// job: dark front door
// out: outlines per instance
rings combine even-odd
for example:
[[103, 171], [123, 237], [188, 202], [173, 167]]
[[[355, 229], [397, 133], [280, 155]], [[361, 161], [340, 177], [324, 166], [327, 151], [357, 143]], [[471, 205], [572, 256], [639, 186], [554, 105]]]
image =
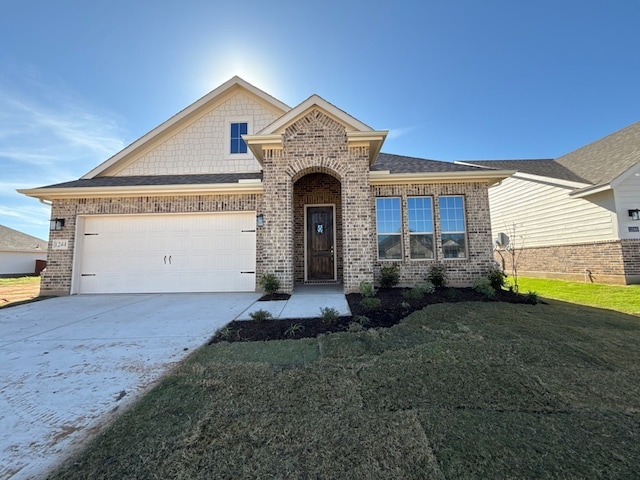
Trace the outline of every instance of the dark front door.
[[307, 280], [335, 280], [334, 255], [334, 210], [333, 206], [307, 207], [307, 253], [306, 257], [307, 261]]

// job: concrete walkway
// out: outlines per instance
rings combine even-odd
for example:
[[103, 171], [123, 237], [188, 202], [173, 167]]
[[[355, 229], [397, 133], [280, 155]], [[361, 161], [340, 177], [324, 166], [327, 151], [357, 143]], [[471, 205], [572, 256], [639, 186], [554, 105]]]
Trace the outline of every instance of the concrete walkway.
[[351, 314], [348, 303], [344, 294], [342, 285], [297, 285], [289, 300], [261, 302], [256, 302], [238, 316], [236, 320], [251, 320], [250, 314], [258, 310], [265, 310], [269, 312], [274, 319], [311, 318], [321, 316], [321, 308], [333, 308], [337, 310], [340, 316], [350, 316]]
[[41, 478], [54, 466], [80, 446], [106, 422], [145, 392], [168, 371], [211, 337], [215, 331], [237, 317], [261, 296], [257, 293], [226, 293], [218, 294], [94, 295], [61, 297], [0, 310], [0, 479], [26, 479]]

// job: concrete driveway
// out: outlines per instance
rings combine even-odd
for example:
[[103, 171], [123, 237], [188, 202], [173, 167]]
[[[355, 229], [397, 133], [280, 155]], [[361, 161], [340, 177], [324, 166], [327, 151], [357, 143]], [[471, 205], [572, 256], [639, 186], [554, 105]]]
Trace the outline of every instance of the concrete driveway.
[[260, 297], [257, 293], [226, 293], [219, 294], [90, 295], [61, 297], [0, 310], [0, 479], [17, 479], [38, 478], [77, 448], [118, 412], [146, 391], [164, 374], [212, 336], [216, 330], [235, 318]]

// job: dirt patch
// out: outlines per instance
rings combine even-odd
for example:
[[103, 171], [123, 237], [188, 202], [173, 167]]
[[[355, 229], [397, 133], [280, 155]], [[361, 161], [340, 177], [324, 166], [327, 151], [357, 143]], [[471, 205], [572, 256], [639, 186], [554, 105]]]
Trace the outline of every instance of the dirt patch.
[[32, 301], [40, 296], [40, 277], [36, 276], [31, 277], [9, 278], [0, 278], [0, 308], [10, 305], [14, 305], [28, 301]]
[[380, 300], [380, 307], [367, 309], [361, 304], [363, 296], [358, 293], [346, 295], [352, 315], [329, 322], [319, 318], [304, 318], [280, 320], [246, 321], [233, 321], [215, 334], [208, 344], [221, 342], [238, 342], [311, 338], [324, 333], [340, 332], [360, 328], [389, 328], [411, 313], [433, 304], [452, 302], [486, 302], [531, 303], [531, 298], [508, 291], [498, 291], [494, 297], [490, 299], [470, 288], [452, 288], [438, 289], [433, 293], [414, 298], [409, 297], [411, 289], [405, 288], [379, 289], [375, 297]]

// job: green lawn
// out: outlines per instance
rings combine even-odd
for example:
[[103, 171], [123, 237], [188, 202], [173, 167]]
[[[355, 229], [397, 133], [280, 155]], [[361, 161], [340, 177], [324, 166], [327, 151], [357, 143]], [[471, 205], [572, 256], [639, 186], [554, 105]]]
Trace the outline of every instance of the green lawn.
[[[640, 316], [640, 285], [632, 285], [624, 286], [597, 284], [535, 278], [526, 278], [520, 277], [518, 281], [520, 292], [534, 291], [541, 297], [555, 299], [578, 304], [587, 305], [615, 310]], [[507, 282], [511, 281], [510, 277]]]
[[516, 305], [501, 303], [436, 304], [414, 313], [392, 329], [323, 335], [316, 339], [226, 344], [202, 347], [134, 407], [118, 419], [79, 456], [70, 460], [53, 478], [62, 479], [110, 478], [241, 479], [366, 479], [637, 478], [640, 449], [640, 319], [626, 314], [557, 302], [547, 305]]

